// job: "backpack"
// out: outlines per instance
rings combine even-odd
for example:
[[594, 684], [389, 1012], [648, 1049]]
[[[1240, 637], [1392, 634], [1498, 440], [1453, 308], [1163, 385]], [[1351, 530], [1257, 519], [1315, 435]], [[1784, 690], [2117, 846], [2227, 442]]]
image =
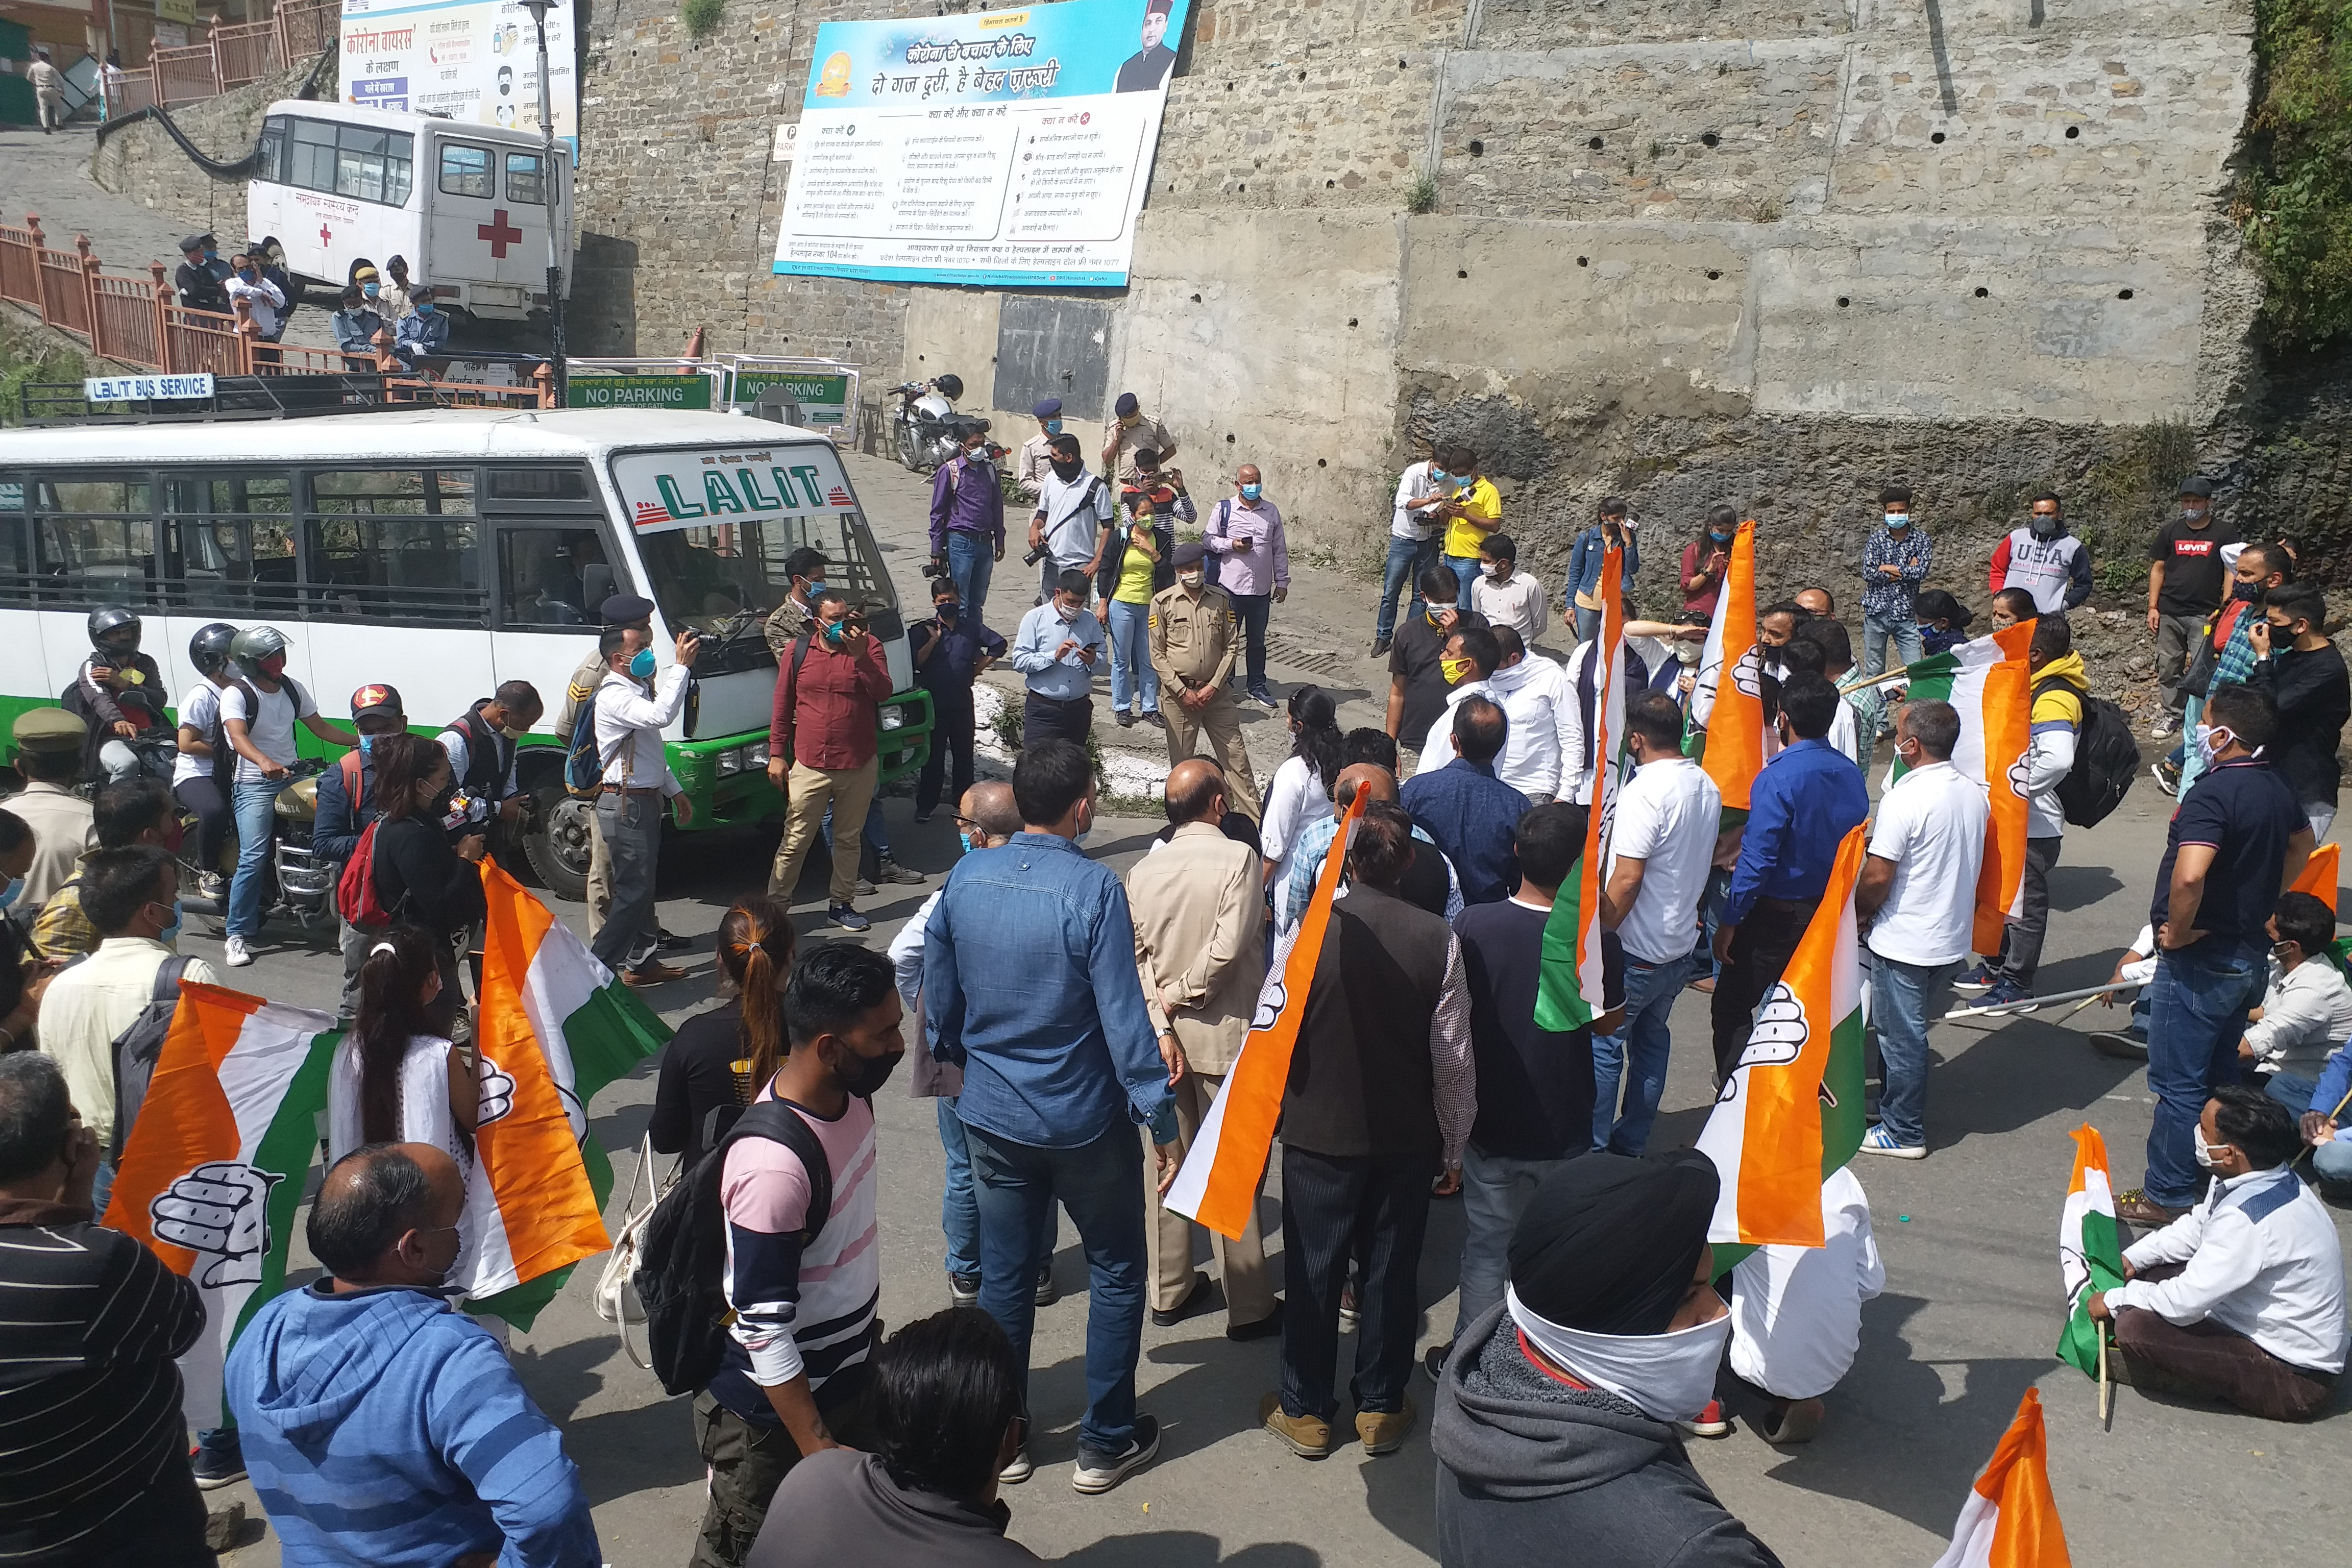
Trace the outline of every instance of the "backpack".
[[[2083, 709], [2073, 768], [2054, 789], [2067, 824], [2084, 827], [2094, 826], [2111, 814], [2127, 793], [2141, 766], [2141, 756], [2126, 713], [2111, 700], [2077, 693]], [[2036, 702], [2044, 691], [2066, 683], [2054, 677], [2034, 685], [2030, 700]]]
[[337, 887], [337, 907], [343, 919], [353, 927], [370, 932], [384, 931], [393, 923], [394, 913], [382, 906], [373, 872], [373, 853], [382, 820], [380, 816], [365, 825], [354, 851], [340, 873]]
[[[829, 1216], [833, 1200], [833, 1173], [814, 1129], [788, 1104], [770, 1100], [743, 1109], [721, 1141], [709, 1146], [687, 1176], [660, 1199], [644, 1226], [634, 1285], [644, 1310], [649, 1365], [670, 1395], [697, 1392], [706, 1387], [720, 1367], [733, 1313], [725, 1298], [726, 1223], [719, 1194], [726, 1155], [735, 1142], [759, 1136], [785, 1145], [802, 1162], [810, 1182], [807, 1220], [798, 1237], [803, 1248], [813, 1243]], [[738, 1108], [721, 1105], [709, 1118], [714, 1130], [721, 1113]]]
[[[218, 697], [233, 688], [244, 696], [249, 731], [264, 700], [255, 687], [241, 678], [215, 695], [215, 715], [207, 740], [212, 751], [212, 777], [225, 796], [229, 793], [239, 757], [227, 739], [226, 714]], [[299, 716], [305, 698], [302, 689], [291, 675], [280, 676], [281, 692], [288, 696]]]
[[787, 721], [782, 755], [788, 764], [793, 761], [796, 735], [796, 709], [797, 683], [812, 646], [813, 633], [804, 632], [796, 641], [785, 682], [786, 691], [782, 707]]
[[172, 955], [158, 967], [150, 1001], [130, 1026], [115, 1037], [110, 1048], [116, 1102], [116, 1112], [110, 1150], [110, 1162], [119, 1166], [176, 1012], [180, 981], [191, 961], [186, 955]]
[[601, 679], [587, 700], [579, 705], [569, 741], [562, 778], [568, 792], [574, 796], [593, 795], [600, 790], [604, 763], [595, 735], [596, 697], [602, 687]]

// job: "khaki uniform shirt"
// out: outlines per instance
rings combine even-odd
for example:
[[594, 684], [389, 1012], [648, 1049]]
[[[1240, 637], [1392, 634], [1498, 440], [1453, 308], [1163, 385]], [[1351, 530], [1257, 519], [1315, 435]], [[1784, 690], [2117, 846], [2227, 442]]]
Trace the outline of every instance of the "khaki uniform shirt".
[[787, 657], [793, 643], [809, 629], [814, 618], [812, 610], [800, 605], [788, 594], [771, 614], [764, 625], [763, 635], [768, 645], [781, 661]]
[[1149, 449], [1159, 453], [1164, 468], [1176, 441], [1162, 423], [1146, 414], [1134, 426], [1123, 427], [1113, 422], [1110, 434], [1117, 443], [1115, 477], [1122, 485], [1139, 482], [1139, 473], [1133, 456], [1136, 451]]
[[1163, 680], [1182, 689], [1222, 688], [1231, 675], [1240, 635], [1229, 596], [1218, 586], [1204, 585], [1197, 601], [1181, 584], [1160, 591], [1151, 600], [1149, 637], [1150, 660]]
[[572, 673], [568, 683], [564, 700], [555, 720], [555, 733], [568, 745], [577, 721], [581, 706], [592, 700], [596, 689], [601, 685], [607, 668], [604, 657], [592, 648]]
[[34, 781], [23, 791], [0, 805], [31, 827], [37, 847], [16, 908], [21, 915], [28, 915], [47, 902], [51, 894], [75, 876], [79, 858], [89, 845], [93, 816], [91, 804], [56, 785]]
[[1228, 839], [1213, 823], [1189, 823], [1177, 827], [1168, 843], [1141, 858], [1127, 877], [1139, 976], [1154, 1029], [1175, 1034], [1191, 1067], [1210, 1077], [1230, 1073], [1250, 1026], [1263, 981], [1263, 925], [1262, 862], [1249, 846]]

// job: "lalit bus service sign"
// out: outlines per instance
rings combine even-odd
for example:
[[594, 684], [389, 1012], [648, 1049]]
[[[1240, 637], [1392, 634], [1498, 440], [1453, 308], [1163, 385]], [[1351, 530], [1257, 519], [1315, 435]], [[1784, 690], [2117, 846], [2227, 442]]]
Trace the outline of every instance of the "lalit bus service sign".
[[1135, 225], [1147, 189], [1168, 87], [1191, 0], [1064, 0], [1026, 9], [900, 21], [824, 23], [818, 28], [774, 265], [775, 273], [973, 284], [1119, 287], [1127, 283]]
[[[342, 0], [341, 78], [347, 103], [443, 116], [458, 121], [534, 131], [539, 128], [538, 37], [530, 12], [513, 0]], [[555, 137], [576, 147], [576, 89], [572, 5], [559, 3], [549, 9], [546, 24]]]

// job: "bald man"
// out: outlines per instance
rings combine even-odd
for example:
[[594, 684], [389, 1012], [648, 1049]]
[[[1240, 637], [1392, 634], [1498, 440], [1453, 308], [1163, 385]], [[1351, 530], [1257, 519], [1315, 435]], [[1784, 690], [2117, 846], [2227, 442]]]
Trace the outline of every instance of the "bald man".
[[[1280, 930], [1287, 931], [1303, 917], [1344, 812], [1360, 789], [1370, 789], [1371, 802], [1397, 803], [1400, 793], [1394, 773], [1378, 763], [1360, 763], [1345, 767], [1334, 781], [1335, 815], [1318, 819], [1302, 831], [1294, 855]], [[1414, 854], [1403, 875], [1400, 898], [1450, 921], [1465, 907], [1454, 868], [1426, 833], [1416, 826], [1412, 835]]]
[[329, 1277], [270, 1300], [239, 1337], [226, 1364], [226, 1387], [252, 1482], [265, 1499], [287, 1562], [505, 1562], [560, 1568], [592, 1568], [603, 1560], [578, 1472], [564, 1453], [561, 1433], [528, 1396], [498, 1342], [440, 1293], [459, 1252], [465, 1183], [451, 1156], [431, 1144], [382, 1142], [357, 1149], [329, 1170], [308, 1223], [308, 1241]]
[[1836, 613], [1833, 597], [1828, 590], [1817, 587], [1801, 590], [1794, 597], [1794, 602], [1814, 616], [1833, 618]]
[[[1167, 845], [1138, 860], [1127, 877], [1139, 973], [1152, 1025], [1181, 1065], [1171, 1085], [1179, 1130], [1171, 1176], [1243, 1046], [1265, 973], [1263, 871], [1259, 854], [1225, 836], [1219, 826], [1228, 807], [1223, 772], [1205, 758], [1178, 763], [1165, 786], [1165, 811], [1173, 830]], [[1205, 1309], [1212, 1300], [1209, 1276], [1192, 1269], [1192, 1222], [1161, 1205], [1162, 1186], [1146, 1164], [1150, 1205], [1150, 1305], [1155, 1324], [1170, 1327]], [[1249, 1226], [1234, 1242], [1212, 1235], [1224, 1286], [1228, 1338], [1247, 1341], [1278, 1332], [1280, 1321], [1254, 1207]]]

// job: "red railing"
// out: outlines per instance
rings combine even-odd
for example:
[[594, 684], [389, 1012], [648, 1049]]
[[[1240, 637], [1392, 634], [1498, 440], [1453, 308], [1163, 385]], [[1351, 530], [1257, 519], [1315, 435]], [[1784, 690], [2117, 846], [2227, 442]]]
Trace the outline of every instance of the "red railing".
[[[167, 105], [205, 99], [259, 80], [335, 47], [341, 15], [340, 0], [304, 0], [279, 7], [268, 21], [228, 25], [215, 17], [204, 44], [177, 48], [152, 47], [150, 70], [125, 73], [124, 106], [111, 111], [120, 114], [152, 101]], [[128, 78], [145, 79], [134, 87]]]
[[113, 85], [106, 90], [106, 111], [110, 118], [118, 118], [150, 106], [154, 102], [154, 73], [152, 68], [119, 71], [113, 79]]
[[80, 339], [102, 359], [165, 374], [209, 373], [218, 376], [321, 375], [362, 372], [383, 373], [384, 395], [391, 401], [444, 405], [555, 407], [551, 368], [542, 363], [529, 384], [505, 386], [447, 381], [410, 372], [393, 353], [390, 330], [379, 331], [372, 353], [352, 353], [262, 342], [247, 300], [236, 299], [232, 314], [181, 307], [162, 261], [149, 263], [146, 276], [105, 272], [82, 235], [69, 252], [48, 248], [37, 215], [29, 215], [23, 229], [0, 224], [0, 299], [39, 312], [46, 324]]

